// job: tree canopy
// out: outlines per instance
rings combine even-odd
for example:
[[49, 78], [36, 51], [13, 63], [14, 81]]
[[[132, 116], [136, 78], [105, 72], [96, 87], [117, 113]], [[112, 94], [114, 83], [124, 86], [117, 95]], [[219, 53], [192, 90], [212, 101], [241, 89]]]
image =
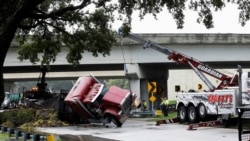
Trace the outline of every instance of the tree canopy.
[[[132, 15], [135, 10], [139, 11], [139, 17], [143, 19], [146, 14], [153, 14], [157, 19], [157, 14], [166, 8], [172, 15], [176, 22], [177, 28], [183, 28], [185, 15], [183, 13], [184, 10], [188, 8], [198, 12], [197, 22], [203, 24], [208, 28], [213, 28], [213, 21], [212, 10], [221, 10], [228, 3], [233, 3], [238, 4], [238, 8], [240, 9], [239, 18], [240, 23], [244, 26], [249, 19], [250, 7], [248, 0], [163, 0], [118, 0], [114, 1], [108, 0], [0, 0], [0, 45], [1, 49], [0, 60], [1, 64], [0, 75], [0, 91], [2, 92], [0, 95], [0, 104], [3, 99], [3, 69], [4, 61], [12, 40], [15, 38], [20, 42], [19, 55], [20, 53], [19, 59], [22, 60], [29, 59], [32, 63], [41, 62], [41, 65], [48, 65], [56, 60], [56, 56], [60, 51], [61, 47], [66, 46], [68, 49], [67, 61], [74, 65], [78, 65], [80, 60], [83, 58], [83, 53], [87, 51], [92, 52], [94, 57], [100, 54], [104, 56], [109, 55], [112, 45], [116, 42], [115, 37], [115, 33], [112, 29], [112, 24], [116, 19], [123, 21], [123, 33], [128, 33], [131, 28]], [[42, 58], [38, 58], [38, 53], [42, 54]]]

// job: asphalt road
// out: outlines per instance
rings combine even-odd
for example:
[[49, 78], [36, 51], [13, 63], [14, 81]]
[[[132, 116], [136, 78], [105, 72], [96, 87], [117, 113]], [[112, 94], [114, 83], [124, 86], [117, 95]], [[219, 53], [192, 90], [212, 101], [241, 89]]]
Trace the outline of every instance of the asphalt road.
[[[37, 128], [39, 131], [52, 134], [56, 137], [63, 137], [67, 136], [78, 137], [83, 136], [81, 137], [88, 136], [98, 137], [98, 139], [107, 139], [123, 141], [238, 141], [238, 132], [236, 128], [223, 128], [219, 126], [215, 127], [200, 127], [195, 130], [187, 130], [189, 125], [185, 125], [177, 123], [167, 124], [163, 124], [156, 126], [155, 122], [149, 122], [144, 118], [129, 118], [124, 124], [121, 128], [117, 128], [114, 126], [107, 128], [99, 126], [91, 126], [81, 125], [66, 127], [41, 128]], [[92, 141], [97, 141], [93, 139]]]

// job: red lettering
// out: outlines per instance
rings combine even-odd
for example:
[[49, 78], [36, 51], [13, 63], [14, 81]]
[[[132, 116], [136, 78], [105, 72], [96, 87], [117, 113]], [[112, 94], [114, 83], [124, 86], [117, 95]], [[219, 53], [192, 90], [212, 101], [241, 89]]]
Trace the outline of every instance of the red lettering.
[[228, 102], [229, 100], [229, 95], [225, 95], [225, 102]]
[[213, 103], [217, 100], [215, 100], [215, 95], [209, 95], [208, 98], [208, 102]]
[[222, 96], [220, 94], [218, 97], [218, 101], [216, 102], [221, 103], [222, 103]]
[[208, 96], [208, 102], [213, 103], [217, 102], [218, 103], [232, 103], [233, 101], [233, 96], [229, 94], [225, 95], [216, 95], [212, 94]]
[[229, 95], [229, 103], [232, 103], [233, 101], [233, 96], [231, 95]]
[[222, 98], [222, 102], [226, 102], [227, 100], [227, 96], [223, 95]]

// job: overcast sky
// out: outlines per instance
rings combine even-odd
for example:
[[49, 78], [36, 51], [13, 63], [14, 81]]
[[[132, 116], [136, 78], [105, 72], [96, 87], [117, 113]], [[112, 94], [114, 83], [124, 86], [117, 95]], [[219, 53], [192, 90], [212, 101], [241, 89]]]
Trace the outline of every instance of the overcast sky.
[[[206, 29], [205, 26], [196, 22], [198, 16], [197, 12], [194, 12], [190, 10], [186, 10], [185, 13], [185, 21], [184, 28], [182, 29], [177, 29], [176, 23], [174, 21], [172, 17], [167, 11], [163, 11], [163, 12], [157, 15], [158, 19], [159, 20], [155, 20], [153, 16], [149, 15], [148, 15], [142, 20], [140, 20], [138, 15], [136, 12], [133, 17], [132, 28], [132, 32], [135, 33], [243, 33], [250, 34], [250, 20], [243, 28], [241, 25], [238, 21], [238, 18], [239, 12], [237, 9], [237, 5], [230, 4], [226, 4], [228, 5], [220, 11], [216, 12], [213, 16], [214, 20], [214, 28], [212, 29]], [[118, 29], [118, 28], [121, 24], [119, 22], [113, 27]]]

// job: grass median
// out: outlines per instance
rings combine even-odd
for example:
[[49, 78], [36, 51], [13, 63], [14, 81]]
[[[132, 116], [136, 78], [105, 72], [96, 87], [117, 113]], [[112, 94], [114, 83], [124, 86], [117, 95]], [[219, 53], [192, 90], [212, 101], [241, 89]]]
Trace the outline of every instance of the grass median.
[[164, 120], [177, 118], [176, 103], [177, 103], [176, 100], [169, 100], [169, 109], [168, 116], [165, 117], [162, 112], [161, 110], [156, 110], [155, 116], [149, 119], [149, 121], [155, 121]]
[[162, 120], [170, 119], [177, 118], [177, 112], [169, 112], [168, 116], [165, 117], [165, 116], [161, 114], [162, 115], [157, 115], [154, 117], [148, 119], [148, 121], [153, 121], [151, 122]]
[[0, 133], [0, 140], [6, 140], [10, 138], [8, 134], [9, 133]]

